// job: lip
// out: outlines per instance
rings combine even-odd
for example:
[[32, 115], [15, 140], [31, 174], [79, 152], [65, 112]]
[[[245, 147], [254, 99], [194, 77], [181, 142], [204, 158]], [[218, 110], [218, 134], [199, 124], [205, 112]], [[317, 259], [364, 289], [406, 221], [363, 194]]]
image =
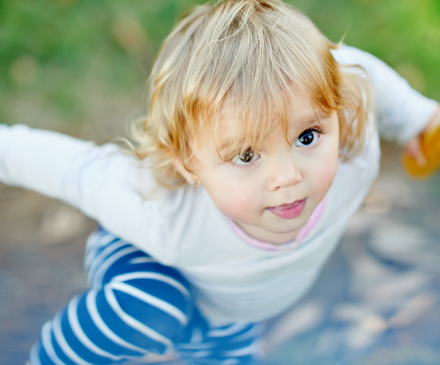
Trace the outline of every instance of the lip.
[[292, 219], [298, 217], [302, 212], [305, 206], [306, 200], [306, 198], [289, 204], [280, 205], [280, 206], [266, 208], [270, 211], [275, 215], [281, 218], [286, 219]]

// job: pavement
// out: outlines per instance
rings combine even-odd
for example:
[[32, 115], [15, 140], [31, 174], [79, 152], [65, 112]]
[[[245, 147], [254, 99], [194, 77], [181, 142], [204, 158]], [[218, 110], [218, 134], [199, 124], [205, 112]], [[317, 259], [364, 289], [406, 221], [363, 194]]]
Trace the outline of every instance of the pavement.
[[[267, 338], [270, 365], [431, 365], [440, 365], [440, 173], [425, 182], [408, 179], [401, 170], [398, 160], [399, 150], [396, 146], [385, 144], [382, 150], [382, 171], [363, 206], [353, 219], [341, 244], [328, 262], [314, 287], [304, 299], [278, 323], [274, 324]], [[70, 297], [86, 289], [82, 265], [85, 239], [95, 227], [95, 223], [85, 218], [77, 211], [61, 203], [18, 188], [0, 186], [0, 365], [24, 364], [31, 346], [37, 337], [41, 326], [69, 301]]]

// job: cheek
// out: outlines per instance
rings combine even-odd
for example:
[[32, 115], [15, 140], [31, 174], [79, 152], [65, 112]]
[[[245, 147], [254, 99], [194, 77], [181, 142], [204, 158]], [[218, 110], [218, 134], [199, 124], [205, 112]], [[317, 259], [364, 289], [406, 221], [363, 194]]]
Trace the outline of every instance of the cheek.
[[319, 185], [320, 191], [324, 192], [325, 195], [332, 184], [336, 175], [337, 168], [337, 164], [333, 165], [335, 166], [327, 166], [321, 175], [320, 182], [319, 180]]
[[333, 182], [335, 178], [337, 170], [338, 162], [337, 154], [331, 158], [324, 159], [320, 165], [316, 170], [315, 187], [322, 197], [326, 194]]
[[234, 220], [241, 220], [255, 212], [255, 205], [257, 204], [258, 196], [248, 185], [244, 184], [245, 185], [222, 184], [208, 192], [218, 209], [225, 215]]

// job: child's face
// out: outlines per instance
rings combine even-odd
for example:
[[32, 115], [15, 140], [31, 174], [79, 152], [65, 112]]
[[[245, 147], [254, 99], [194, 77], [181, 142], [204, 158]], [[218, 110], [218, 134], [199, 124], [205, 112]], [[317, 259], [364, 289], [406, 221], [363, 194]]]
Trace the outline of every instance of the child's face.
[[[332, 184], [337, 170], [339, 143], [339, 128], [337, 112], [327, 115], [318, 113], [319, 123], [309, 99], [297, 93], [296, 102], [290, 104], [290, 123], [289, 136], [292, 148], [286, 141], [281, 128], [275, 125], [270, 140], [255, 154], [249, 153], [238, 156], [231, 162], [224, 162], [219, 158], [215, 144], [208, 136], [204, 142], [194, 148], [194, 165], [197, 179], [206, 190], [220, 211], [235, 222], [242, 230], [252, 237], [266, 242], [277, 243], [285, 243], [294, 239], [298, 230], [306, 223], [314, 210], [324, 197]], [[237, 122], [230, 111], [226, 110], [224, 122], [224, 139], [228, 141], [227, 128], [231, 123]]]

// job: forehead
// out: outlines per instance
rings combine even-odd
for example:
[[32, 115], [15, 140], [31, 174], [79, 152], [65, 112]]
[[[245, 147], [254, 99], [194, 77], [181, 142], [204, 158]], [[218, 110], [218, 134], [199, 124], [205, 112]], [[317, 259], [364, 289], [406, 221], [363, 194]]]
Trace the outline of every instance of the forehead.
[[259, 114], [257, 110], [252, 118], [246, 118], [243, 114], [240, 107], [238, 107], [232, 103], [225, 103], [220, 112], [215, 130], [211, 135], [219, 150], [236, 145], [242, 146], [244, 144], [255, 146], [256, 141], [265, 142], [269, 142], [276, 133], [273, 133], [280, 129], [288, 134], [293, 133], [298, 133], [309, 127], [316, 122], [329, 116], [320, 109], [313, 107], [310, 98], [299, 92], [295, 92], [291, 97], [289, 97], [285, 106], [285, 111], [280, 111], [274, 106], [268, 111]]

